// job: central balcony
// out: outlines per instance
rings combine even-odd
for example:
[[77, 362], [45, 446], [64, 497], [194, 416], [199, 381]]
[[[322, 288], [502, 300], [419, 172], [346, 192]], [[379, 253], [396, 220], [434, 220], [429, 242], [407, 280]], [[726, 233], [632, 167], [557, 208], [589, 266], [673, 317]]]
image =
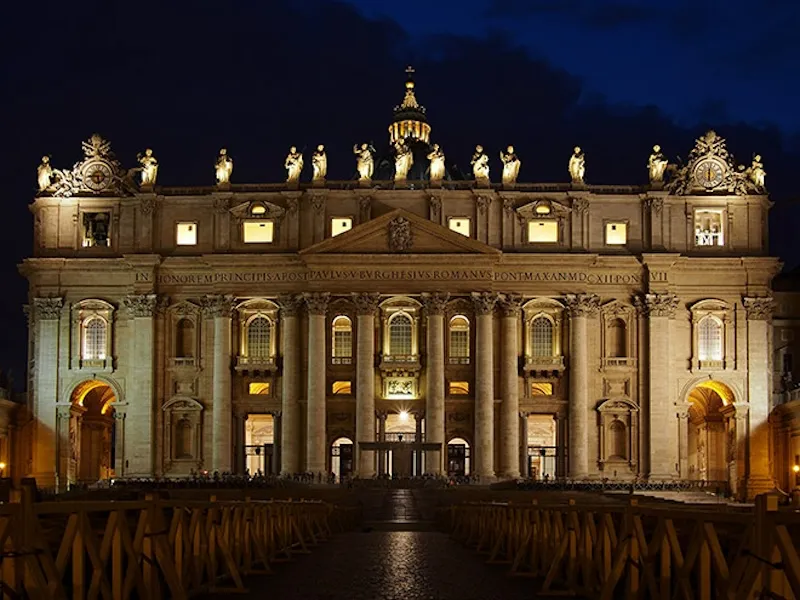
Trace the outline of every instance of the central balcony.
[[380, 370], [385, 373], [403, 374], [404, 373], [415, 373], [421, 371], [421, 364], [419, 354], [411, 355], [382, 355], [379, 366]]
[[246, 371], [272, 372], [277, 370], [277, 366], [276, 357], [272, 356], [241, 356], [237, 356], [235, 369], [239, 372]]
[[564, 356], [536, 356], [526, 355], [524, 359], [523, 371], [530, 374], [541, 376], [560, 376], [565, 369]]

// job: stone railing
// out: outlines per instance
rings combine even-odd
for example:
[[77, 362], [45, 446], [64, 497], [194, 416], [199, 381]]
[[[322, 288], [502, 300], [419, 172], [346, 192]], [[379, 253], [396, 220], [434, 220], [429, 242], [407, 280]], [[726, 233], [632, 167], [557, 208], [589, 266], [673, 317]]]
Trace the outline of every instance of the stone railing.
[[236, 370], [262, 370], [271, 371], [277, 369], [275, 356], [265, 357], [254, 357], [238, 355], [236, 363]]

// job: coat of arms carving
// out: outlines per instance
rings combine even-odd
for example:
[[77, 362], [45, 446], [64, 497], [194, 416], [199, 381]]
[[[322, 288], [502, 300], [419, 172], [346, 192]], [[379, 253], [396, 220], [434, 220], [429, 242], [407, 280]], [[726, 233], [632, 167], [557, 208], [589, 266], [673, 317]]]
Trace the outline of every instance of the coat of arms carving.
[[413, 236], [411, 228], [411, 224], [409, 220], [403, 217], [396, 217], [389, 222], [388, 227], [388, 244], [391, 251], [398, 252], [408, 251], [413, 246]]

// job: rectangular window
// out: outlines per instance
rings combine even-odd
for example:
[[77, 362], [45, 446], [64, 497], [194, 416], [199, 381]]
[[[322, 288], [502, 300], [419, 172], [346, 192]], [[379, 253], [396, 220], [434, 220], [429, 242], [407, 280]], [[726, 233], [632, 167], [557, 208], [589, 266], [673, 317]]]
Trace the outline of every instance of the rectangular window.
[[463, 381], [450, 381], [448, 387], [450, 395], [469, 395], [469, 382]]
[[334, 237], [352, 229], [352, 218], [348, 217], [339, 217], [331, 219], [331, 236]]
[[186, 245], [197, 245], [197, 223], [193, 222], [181, 222], [176, 224], [176, 244], [181, 246]]
[[82, 244], [83, 247], [109, 247], [111, 244], [110, 232], [111, 212], [86, 212], [82, 214], [83, 235]]
[[470, 238], [471, 232], [471, 226], [470, 219], [466, 217], [452, 217], [448, 219], [448, 225], [449, 229], [455, 232], [463, 235]]
[[334, 381], [332, 388], [332, 393], [335, 395], [352, 395], [352, 386], [351, 381]]
[[625, 245], [627, 242], [627, 223], [610, 222], [606, 223], [605, 238], [605, 243], [608, 245]]
[[270, 395], [270, 382], [252, 382], [248, 384], [248, 393], [251, 395]]
[[270, 220], [253, 220], [243, 222], [243, 239], [245, 243], [272, 243], [274, 234], [274, 223]]
[[533, 220], [528, 222], [528, 239], [529, 243], [558, 243], [558, 222], [554, 220]]
[[531, 396], [551, 396], [553, 393], [553, 384], [549, 382], [531, 382]]
[[695, 244], [698, 246], [724, 246], [723, 223], [723, 209], [697, 209], [695, 212]]

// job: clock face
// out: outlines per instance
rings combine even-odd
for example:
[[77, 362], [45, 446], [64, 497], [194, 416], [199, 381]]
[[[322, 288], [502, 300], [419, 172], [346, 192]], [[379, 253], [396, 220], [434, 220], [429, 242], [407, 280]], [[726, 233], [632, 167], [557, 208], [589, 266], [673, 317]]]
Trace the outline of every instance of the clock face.
[[111, 184], [113, 174], [109, 166], [102, 162], [90, 163], [84, 170], [83, 175], [83, 181], [86, 187], [91, 190], [97, 192], [104, 190]]
[[716, 187], [722, 183], [724, 176], [724, 167], [718, 161], [711, 159], [701, 161], [695, 168], [694, 177], [696, 182], [704, 188], [709, 189]]

